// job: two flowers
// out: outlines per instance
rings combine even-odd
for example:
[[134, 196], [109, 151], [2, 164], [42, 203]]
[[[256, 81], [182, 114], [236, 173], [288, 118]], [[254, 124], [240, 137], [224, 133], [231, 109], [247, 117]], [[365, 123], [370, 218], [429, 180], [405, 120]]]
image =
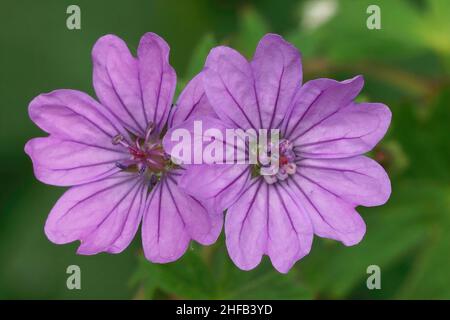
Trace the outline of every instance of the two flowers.
[[[349, 246], [358, 243], [365, 233], [365, 223], [354, 208], [359, 205], [373, 206], [385, 203], [390, 195], [390, 180], [381, 166], [363, 155], [374, 147], [384, 135], [389, 125], [391, 113], [383, 103], [354, 103], [363, 85], [362, 76], [341, 82], [328, 79], [317, 79], [302, 84], [301, 59], [297, 49], [277, 35], [269, 34], [262, 38], [250, 63], [234, 49], [222, 46], [211, 49], [202, 72], [191, 80], [180, 95], [175, 107], [171, 107], [176, 84], [176, 75], [169, 63], [169, 47], [163, 39], [151, 32], [142, 37], [135, 58], [121, 39], [111, 35], [100, 38], [95, 45], [92, 54], [94, 65], [93, 85], [99, 102], [79, 91], [59, 90], [36, 97], [29, 105], [30, 118], [50, 136], [30, 140], [24, 149], [32, 160], [36, 177], [41, 181], [53, 185], [71, 187], [58, 201], [50, 213], [45, 226], [46, 235], [52, 242], [60, 244], [80, 240], [79, 254], [93, 254], [101, 252], [119, 253], [127, 247], [141, 226], [143, 247], [146, 258], [153, 262], [163, 263], [177, 260], [186, 250], [191, 240], [207, 245], [214, 243], [222, 230], [225, 210], [225, 234], [229, 255], [240, 269], [248, 270], [257, 266], [263, 255], [268, 255], [277, 271], [288, 272], [294, 263], [309, 253], [314, 235], [335, 239]], [[211, 164], [179, 165], [170, 159], [174, 142], [170, 138], [173, 131], [182, 128], [193, 133], [194, 121], [201, 121], [204, 127], [224, 131], [228, 129], [277, 129], [280, 133], [280, 170], [273, 174], [262, 174], [263, 166], [244, 164]]]

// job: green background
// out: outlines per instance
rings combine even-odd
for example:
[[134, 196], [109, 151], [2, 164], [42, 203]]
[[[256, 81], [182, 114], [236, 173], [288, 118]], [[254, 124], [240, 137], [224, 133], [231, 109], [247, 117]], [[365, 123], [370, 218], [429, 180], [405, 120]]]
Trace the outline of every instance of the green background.
[[[338, 10], [328, 21], [317, 27], [307, 25], [307, 1], [179, 1], [43, 0], [39, 1], [2, 0], [0, 6], [0, 175], [0, 299], [97, 298], [265, 298], [308, 299], [336, 298], [415, 299], [450, 299], [450, 0], [335, 1]], [[77, 243], [59, 247], [49, 242], [42, 231], [49, 210], [64, 190], [40, 183], [33, 176], [31, 163], [22, 150], [25, 142], [32, 137], [44, 135], [28, 118], [27, 107], [30, 100], [38, 94], [60, 88], [73, 88], [92, 94], [90, 51], [96, 39], [109, 32], [122, 37], [134, 51], [141, 35], [148, 31], [157, 32], [171, 45], [171, 63], [177, 71], [180, 86], [200, 69], [210, 48], [218, 44], [231, 45], [250, 57], [260, 37], [267, 32], [280, 33], [303, 52], [304, 80], [328, 76], [340, 80], [359, 74], [365, 75], [366, 84], [360, 99], [387, 103], [393, 111], [393, 121], [387, 136], [371, 154], [387, 169], [392, 180], [393, 192], [389, 202], [381, 207], [359, 209], [367, 223], [367, 235], [358, 246], [347, 248], [337, 242], [316, 238], [311, 252], [286, 275], [276, 273], [266, 260], [252, 272], [240, 271], [230, 262], [221, 238], [216, 245], [206, 248], [193, 244], [182, 260], [166, 265], [153, 265], [142, 259], [140, 237], [121, 255], [76, 256]], [[82, 289], [71, 291], [66, 288], [66, 267], [73, 264], [80, 265], [82, 274]], [[80, 5], [82, 30], [66, 29], [66, 7], [71, 4]], [[366, 267], [373, 264], [381, 266], [382, 290], [368, 290]], [[366, 9], [370, 3], [381, 7], [381, 30], [368, 30]]]

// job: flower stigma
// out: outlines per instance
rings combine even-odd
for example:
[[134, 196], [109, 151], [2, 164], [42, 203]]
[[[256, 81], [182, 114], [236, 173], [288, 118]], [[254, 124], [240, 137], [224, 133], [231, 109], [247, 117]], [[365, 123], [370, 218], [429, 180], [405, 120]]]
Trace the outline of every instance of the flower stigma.
[[170, 159], [169, 155], [165, 153], [162, 145], [162, 141], [159, 135], [154, 129], [155, 127], [153, 123], [150, 123], [147, 128], [145, 138], [137, 137], [132, 138], [133, 142], [129, 143], [121, 133], [113, 137], [112, 142], [113, 145], [120, 145], [126, 148], [130, 155], [129, 159], [116, 162], [115, 165], [123, 171], [132, 172], [136, 172], [141, 176], [147, 179], [152, 187], [158, 182], [163, 174], [171, 169], [175, 166]]

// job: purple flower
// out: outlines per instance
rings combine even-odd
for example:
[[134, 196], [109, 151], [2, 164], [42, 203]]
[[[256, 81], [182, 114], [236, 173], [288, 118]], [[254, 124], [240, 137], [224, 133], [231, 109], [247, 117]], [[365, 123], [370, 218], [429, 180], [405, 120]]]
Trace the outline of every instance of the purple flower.
[[25, 151], [32, 159], [36, 177], [42, 182], [53, 185], [71, 187], [58, 201], [49, 214], [45, 227], [45, 233], [52, 242], [62, 244], [77, 240], [81, 242], [78, 253], [87, 255], [102, 252], [118, 253], [124, 250], [134, 237], [142, 220], [142, 237], [145, 256], [151, 261], [162, 263], [176, 260], [185, 252], [191, 239], [207, 245], [215, 242], [222, 227], [222, 215], [209, 214], [201, 203], [185, 193], [176, 184], [183, 169], [173, 164], [163, 149], [161, 141], [166, 127], [179, 124], [190, 116], [203, 112], [203, 95], [198, 96], [198, 88], [201, 83], [200, 75], [193, 79], [183, 92], [177, 108], [169, 116], [176, 83], [176, 75], [169, 63], [169, 48], [166, 42], [156, 34], [148, 33], [142, 37], [137, 52], [137, 58], [133, 57], [125, 43], [116, 36], [108, 35], [99, 39], [93, 49], [93, 84], [100, 103], [82, 92], [71, 90], [59, 90], [38, 96], [30, 103], [29, 110], [30, 118], [43, 130], [49, 133], [48, 137], [31, 139], [25, 146]]
[[[363, 87], [363, 78], [359, 76], [342, 82], [329, 79], [312, 80], [302, 85], [301, 58], [297, 49], [277, 35], [269, 34], [260, 41], [253, 59], [249, 62], [235, 50], [224, 46], [215, 48], [210, 52], [205, 65], [203, 83], [206, 95], [219, 120], [212, 117], [202, 117], [203, 128], [213, 127], [220, 123], [227, 128], [280, 129], [279, 159], [280, 167], [278, 172], [261, 164], [257, 165], [235, 164], [195, 165], [190, 167], [180, 180], [180, 186], [201, 201], [209, 201], [216, 210], [227, 209], [225, 226], [226, 242], [230, 256], [237, 266], [245, 270], [255, 268], [260, 262], [263, 255], [268, 255], [277, 270], [284, 273], [289, 271], [294, 263], [309, 253], [312, 244], [313, 234], [337, 240], [348, 246], [359, 243], [365, 234], [365, 223], [355, 209], [357, 205], [374, 206], [384, 204], [390, 196], [391, 189], [389, 178], [381, 166], [363, 154], [371, 150], [384, 135], [390, 123], [391, 113], [386, 105], [378, 103], [355, 103], [354, 100]], [[167, 134], [163, 144], [169, 152], [172, 146]], [[192, 120], [178, 125], [192, 131]]]

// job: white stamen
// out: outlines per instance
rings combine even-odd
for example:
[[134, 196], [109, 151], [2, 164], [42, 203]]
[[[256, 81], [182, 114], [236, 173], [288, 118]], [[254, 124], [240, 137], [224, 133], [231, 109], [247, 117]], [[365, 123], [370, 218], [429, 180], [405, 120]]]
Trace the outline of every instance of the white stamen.
[[270, 176], [263, 176], [265, 181], [267, 182], [265, 183], [271, 184], [275, 184], [273, 183], [277, 182], [277, 177], [274, 175]]
[[296, 170], [296, 164], [294, 163], [289, 163], [287, 164], [283, 167], [284, 169], [287, 173], [287, 174], [291, 175], [295, 174]]

